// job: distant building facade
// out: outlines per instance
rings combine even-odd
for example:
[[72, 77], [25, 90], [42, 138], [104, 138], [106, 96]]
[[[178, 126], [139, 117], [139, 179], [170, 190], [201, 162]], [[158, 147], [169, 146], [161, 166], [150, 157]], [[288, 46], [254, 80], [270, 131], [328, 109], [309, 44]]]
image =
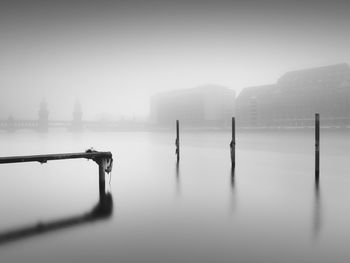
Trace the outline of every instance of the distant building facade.
[[235, 91], [225, 87], [214, 85], [207, 85], [194, 88], [177, 90], [156, 94], [151, 99], [151, 120], [154, 124], [166, 126], [174, 123], [176, 119], [180, 120], [181, 124], [188, 126], [223, 126], [229, 124], [234, 113]]
[[278, 80], [276, 84], [256, 87], [245, 88], [239, 95], [236, 102], [236, 113], [237, 125], [243, 127], [259, 127], [312, 126], [314, 122], [314, 113], [321, 113], [321, 123], [324, 125], [335, 126], [350, 125], [350, 67], [346, 64], [338, 64], [329, 66], [296, 71], [286, 73]]

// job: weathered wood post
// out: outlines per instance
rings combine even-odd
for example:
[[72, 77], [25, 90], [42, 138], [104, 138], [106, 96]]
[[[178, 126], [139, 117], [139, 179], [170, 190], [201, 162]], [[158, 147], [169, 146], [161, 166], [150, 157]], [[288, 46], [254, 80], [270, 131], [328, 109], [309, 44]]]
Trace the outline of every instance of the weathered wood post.
[[98, 163], [99, 173], [99, 194], [101, 200], [105, 194], [105, 170], [104, 161], [101, 157], [97, 163]]
[[235, 136], [235, 117], [232, 117], [232, 139], [230, 143], [230, 147], [231, 161], [232, 168], [235, 168], [235, 143], [236, 145]]
[[319, 179], [319, 165], [320, 147], [320, 118], [319, 113], [316, 113], [315, 116], [315, 178], [317, 182]]
[[177, 162], [179, 162], [180, 158], [180, 148], [179, 133], [179, 120], [176, 120], [176, 140], [175, 142], [176, 148]]

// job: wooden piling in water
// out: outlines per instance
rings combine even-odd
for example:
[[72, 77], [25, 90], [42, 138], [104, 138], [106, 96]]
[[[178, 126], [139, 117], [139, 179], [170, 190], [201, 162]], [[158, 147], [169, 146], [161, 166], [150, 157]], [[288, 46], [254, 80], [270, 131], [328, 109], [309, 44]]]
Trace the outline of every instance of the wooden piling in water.
[[103, 164], [103, 159], [102, 159], [98, 162], [99, 172], [99, 191], [100, 199], [101, 197], [102, 199], [105, 194], [105, 168]]
[[179, 162], [180, 158], [180, 148], [179, 133], [179, 120], [176, 120], [176, 140], [175, 142], [176, 148], [177, 162]]
[[320, 161], [319, 163], [320, 151], [320, 118], [319, 113], [316, 113], [315, 116], [315, 178], [318, 182], [319, 177], [319, 173], [320, 171], [319, 167]]
[[232, 138], [230, 143], [230, 147], [231, 161], [232, 168], [235, 168], [235, 146], [236, 142], [235, 137], [235, 117], [232, 117]]

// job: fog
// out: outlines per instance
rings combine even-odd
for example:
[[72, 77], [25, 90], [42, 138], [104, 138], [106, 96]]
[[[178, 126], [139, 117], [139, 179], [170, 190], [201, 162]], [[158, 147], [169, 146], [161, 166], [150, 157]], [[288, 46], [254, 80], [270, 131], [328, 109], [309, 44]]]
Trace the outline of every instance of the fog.
[[297, 0], [293, 1], [261, 0], [115, 1], [99, 0], [23, 1], [0, 1], [0, 206], [2, 213], [0, 224], [0, 262], [202, 262], [284, 262], [349, 262], [350, 221], [349, 204], [350, 168], [347, 164], [350, 147], [350, 34], [350, 1]]
[[234, 89], [237, 95], [244, 87], [273, 83], [287, 71], [350, 61], [348, 49], [350, 42], [348, 31], [350, 24], [348, 1], [130, 1], [0, 1], [0, 91], [0, 119], [6, 118], [11, 114], [17, 118], [37, 118], [40, 100], [47, 99], [51, 119], [71, 119], [74, 103], [78, 98], [82, 105], [85, 119], [95, 119], [103, 117], [114, 119], [136, 116], [147, 117], [150, 111], [150, 98], [154, 93], [176, 89], [189, 88], [210, 83], [221, 85]]

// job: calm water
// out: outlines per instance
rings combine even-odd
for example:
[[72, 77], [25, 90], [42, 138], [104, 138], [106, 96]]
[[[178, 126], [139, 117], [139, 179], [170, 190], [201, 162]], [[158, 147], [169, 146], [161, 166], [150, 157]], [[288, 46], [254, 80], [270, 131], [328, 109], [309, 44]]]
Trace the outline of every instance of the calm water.
[[111, 216], [89, 221], [81, 219], [98, 204], [98, 167], [94, 162], [83, 160], [52, 161], [42, 165], [35, 163], [0, 165], [0, 206], [1, 210], [0, 235], [26, 229], [38, 229], [38, 223], [44, 224], [78, 218], [78, 223], [59, 227], [55, 230], [42, 233], [35, 231], [28, 236], [0, 244], [0, 262], [189, 262], [349, 262], [350, 223], [350, 157], [350, 134], [322, 132], [321, 137], [321, 171], [319, 187], [314, 186], [314, 141], [312, 132], [286, 134], [270, 133], [237, 135], [237, 166], [234, 176], [231, 175], [229, 149], [230, 133], [183, 133], [181, 137], [181, 163], [177, 169], [175, 162], [174, 133], [87, 133], [76, 134], [62, 132], [43, 134], [21, 132], [12, 134], [0, 133], [0, 156], [84, 151], [91, 147], [103, 151], [112, 151], [114, 158], [113, 175], [106, 177], [106, 187], [113, 197], [113, 212]]

